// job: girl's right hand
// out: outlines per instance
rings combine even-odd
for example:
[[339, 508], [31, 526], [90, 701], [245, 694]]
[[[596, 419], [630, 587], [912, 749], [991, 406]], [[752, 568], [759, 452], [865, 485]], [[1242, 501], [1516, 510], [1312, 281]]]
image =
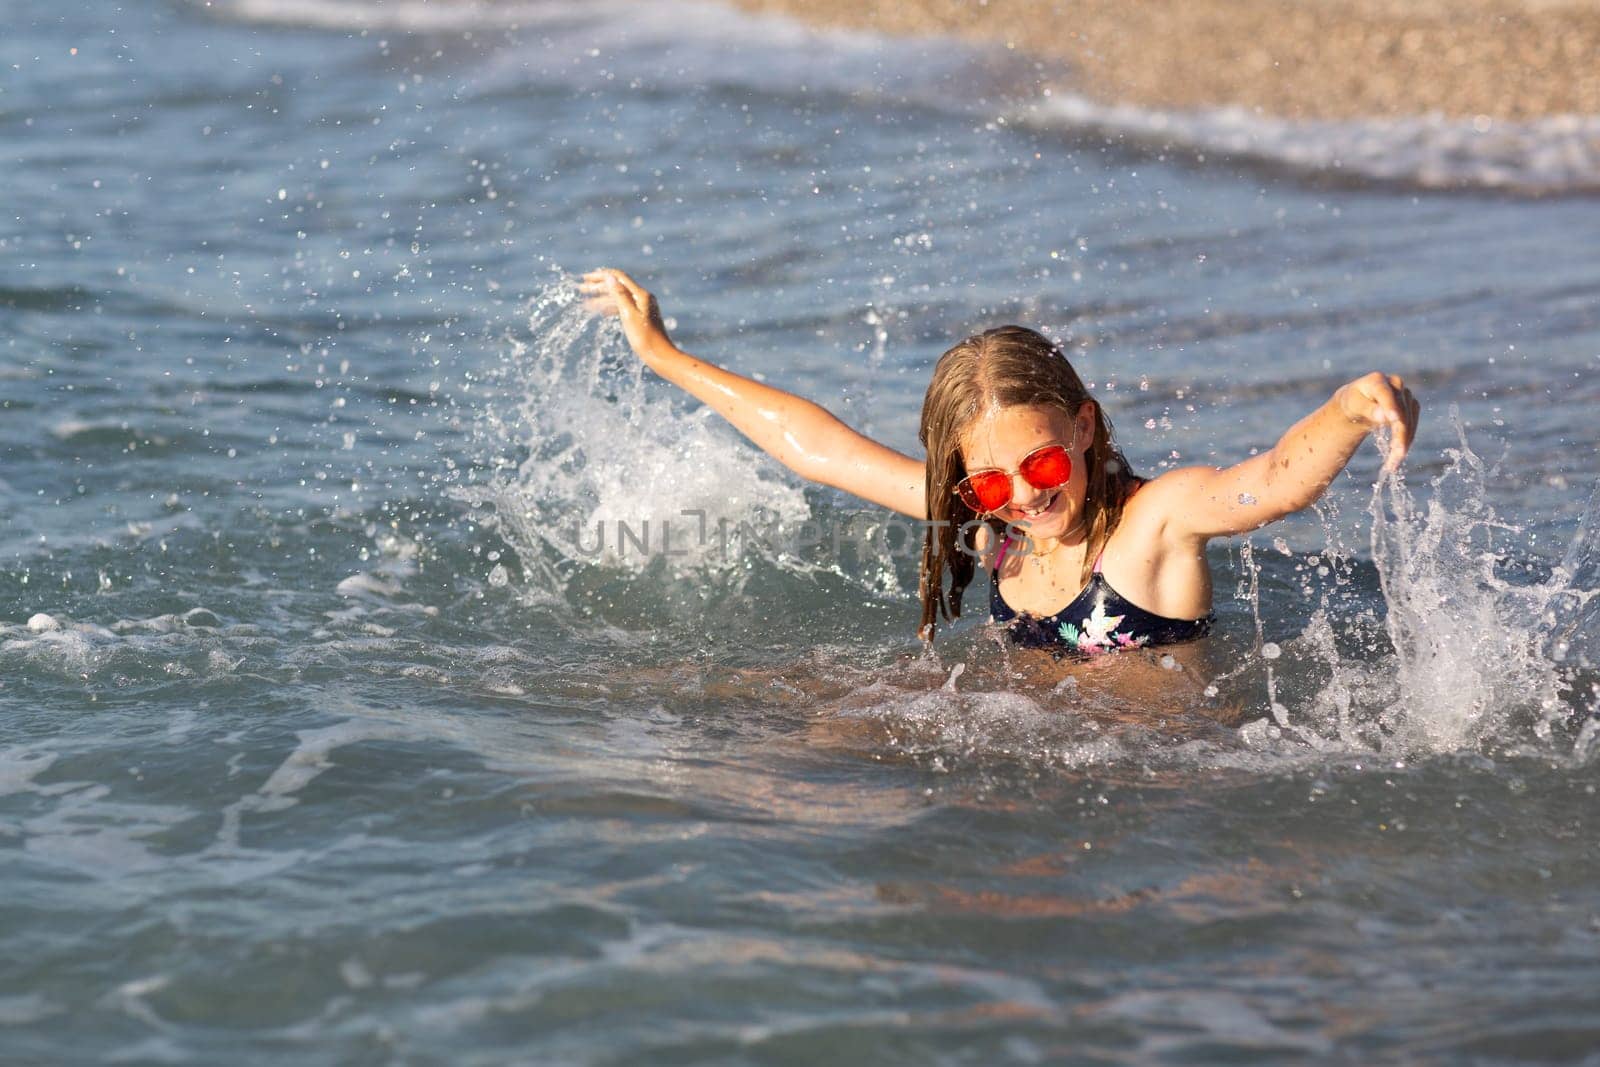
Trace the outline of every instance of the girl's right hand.
[[668, 335], [656, 298], [622, 271], [613, 269], [600, 269], [584, 274], [580, 287], [589, 310], [605, 315], [618, 315], [626, 338], [636, 355], [647, 363], [660, 352], [674, 347]]

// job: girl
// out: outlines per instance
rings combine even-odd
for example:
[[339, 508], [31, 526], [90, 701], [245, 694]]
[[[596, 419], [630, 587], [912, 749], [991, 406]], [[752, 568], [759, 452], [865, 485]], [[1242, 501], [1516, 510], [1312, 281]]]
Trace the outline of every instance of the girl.
[[1211, 623], [1212, 586], [1205, 550], [1208, 539], [1250, 531], [1314, 503], [1373, 429], [1392, 430], [1385, 470], [1397, 469], [1414, 437], [1420, 406], [1399, 377], [1374, 372], [1340, 387], [1329, 401], [1289, 429], [1272, 449], [1229, 468], [1194, 467], [1172, 470], [1148, 481], [1135, 476], [1111, 437], [1111, 426], [1056, 343], [1029, 329], [1007, 325], [964, 339], [940, 357], [925, 396], [919, 434], [927, 460], [911, 458], [857, 433], [816, 404], [695, 359], [671, 343], [654, 297], [620, 270], [598, 270], [585, 275], [582, 286], [592, 309], [619, 316], [629, 345], [644, 363], [716, 410], [761, 448], [801, 476], [927, 522], [921, 565], [922, 637], [931, 640], [938, 618], [954, 619], [979, 563], [992, 572], [991, 613], [1017, 643], [1083, 654], [1192, 640], [1206, 633]]

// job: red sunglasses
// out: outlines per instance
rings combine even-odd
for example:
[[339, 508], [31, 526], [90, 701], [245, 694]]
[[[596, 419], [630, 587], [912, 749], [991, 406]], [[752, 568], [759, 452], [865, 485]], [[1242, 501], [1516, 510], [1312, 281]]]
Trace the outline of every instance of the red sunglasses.
[[1016, 471], [1010, 472], [995, 468], [971, 472], [957, 484], [955, 491], [974, 512], [985, 514], [1000, 510], [1012, 501], [1013, 475], [1020, 474], [1029, 485], [1040, 490], [1055, 489], [1067, 483], [1072, 475], [1072, 461], [1067, 448], [1058, 443], [1036, 449], [1025, 456]]

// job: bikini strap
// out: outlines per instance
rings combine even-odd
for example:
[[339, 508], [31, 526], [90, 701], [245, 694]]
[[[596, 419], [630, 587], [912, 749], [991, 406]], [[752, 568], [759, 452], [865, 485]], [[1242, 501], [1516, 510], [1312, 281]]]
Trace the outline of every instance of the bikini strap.
[[1003, 561], [1010, 542], [1009, 534], [1004, 534], [1001, 545], [998, 550], [994, 566], [994, 570], [997, 574]]
[[1101, 573], [1103, 557], [1105, 549], [1102, 547], [1093, 564], [1091, 573], [1097, 575]]

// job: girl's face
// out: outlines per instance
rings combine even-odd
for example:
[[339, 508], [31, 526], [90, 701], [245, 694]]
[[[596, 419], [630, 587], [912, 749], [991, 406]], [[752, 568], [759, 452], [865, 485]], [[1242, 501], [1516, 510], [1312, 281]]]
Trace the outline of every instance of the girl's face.
[[[1012, 497], [1008, 505], [993, 514], [1000, 520], [1026, 528], [1032, 537], [1057, 538], [1072, 533], [1081, 522], [1087, 485], [1087, 465], [1083, 453], [1093, 439], [1095, 410], [1093, 402], [1085, 400], [1074, 417], [1053, 406], [990, 407], [975, 420], [961, 440], [960, 451], [968, 473], [993, 468], [1011, 473]], [[1037, 449], [1054, 443], [1066, 446], [1073, 464], [1069, 482], [1055, 489], [1039, 490], [1015, 471], [1024, 458]]]

